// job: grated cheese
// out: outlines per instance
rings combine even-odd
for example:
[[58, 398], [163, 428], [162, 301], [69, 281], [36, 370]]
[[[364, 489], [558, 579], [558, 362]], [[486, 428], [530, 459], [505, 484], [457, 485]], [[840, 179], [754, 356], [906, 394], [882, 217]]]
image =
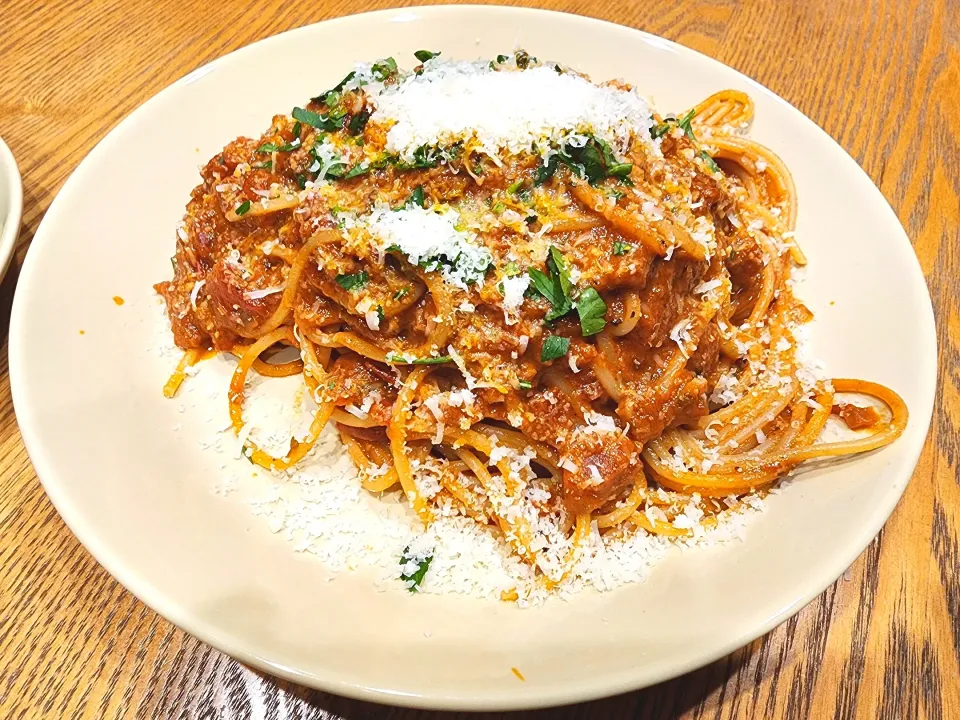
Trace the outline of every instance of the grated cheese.
[[487, 155], [494, 156], [502, 148], [513, 154], [528, 151], [533, 144], [543, 153], [549, 153], [553, 147], [571, 142], [585, 142], [584, 134], [591, 133], [606, 140], [622, 152], [634, 135], [653, 147], [648, 131], [652, 121], [650, 107], [634, 92], [607, 85], [599, 86], [572, 72], [558, 74], [552, 67], [539, 67], [521, 71], [494, 71], [486, 61], [458, 62], [431, 60], [424, 64], [423, 73], [406, 76], [400, 83], [377, 94], [367, 90], [376, 109], [370, 120], [388, 125], [387, 149], [410, 161], [416, 148], [426, 145], [447, 145], [460, 141], [474, 140]]
[[477, 242], [475, 235], [458, 229], [460, 215], [450, 208], [422, 209], [418, 205], [398, 210], [379, 208], [365, 218], [358, 219], [380, 243], [382, 250], [395, 246], [405, 253], [412, 264], [436, 263], [446, 282], [465, 290], [469, 284], [481, 282], [493, 259], [489, 250]]
[[191, 290], [190, 299], [190, 303], [193, 310], [197, 309], [196, 301], [197, 303], [198, 295], [200, 290], [206, 282], [205, 280], [200, 280], [195, 282]]
[[502, 305], [506, 324], [509, 325], [516, 324], [517, 320], [515, 314], [522, 304], [524, 299], [524, 295], [530, 283], [530, 277], [526, 274], [510, 277], [506, 277], [501, 281], [503, 286], [503, 301]]
[[245, 297], [252, 300], [259, 299], [278, 293], [283, 292], [285, 288], [281, 286], [277, 287], [272, 287], [250, 291], [244, 293]]

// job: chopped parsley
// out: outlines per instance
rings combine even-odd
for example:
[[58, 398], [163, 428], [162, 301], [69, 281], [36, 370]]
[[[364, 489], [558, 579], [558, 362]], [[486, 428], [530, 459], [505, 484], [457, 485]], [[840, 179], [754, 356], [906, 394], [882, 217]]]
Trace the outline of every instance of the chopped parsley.
[[541, 349], [541, 361], [546, 362], [565, 356], [569, 350], [570, 339], [565, 337], [551, 335], [546, 337]]
[[350, 292], [363, 288], [367, 283], [369, 278], [366, 270], [361, 272], [352, 274], [338, 274], [334, 280], [345, 290]]
[[580, 295], [577, 301], [576, 307], [580, 320], [582, 336], [587, 337], [600, 332], [606, 326], [605, 315], [607, 306], [596, 290], [592, 287], [588, 287]]
[[695, 109], [691, 109], [683, 118], [679, 119], [672, 117], [665, 118], [663, 123], [651, 125], [650, 134], [653, 139], [657, 139], [663, 136], [675, 125], [680, 128], [689, 139], [696, 141], [692, 128], [692, 120], [696, 113]]
[[250, 200], [244, 200], [241, 204], [236, 207], [234, 211], [237, 216], [242, 216], [248, 212], [251, 208], [251, 204]]
[[544, 322], [548, 324], [576, 309], [579, 317], [583, 336], [589, 336], [600, 332], [605, 326], [606, 322], [604, 317], [607, 307], [597, 291], [591, 286], [580, 292], [574, 303], [574, 290], [570, 277], [566, 259], [556, 247], [550, 247], [547, 263], [547, 273], [532, 268], [528, 273], [533, 289], [551, 304], [551, 309], [544, 318]]
[[417, 59], [421, 62], [425, 62], [433, 58], [437, 57], [442, 53], [438, 52], [434, 52], [427, 50], [417, 50], [414, 54]]
[[398, 73], [398, 69], [396, 61], [392, 57], [388, 57], [373, 64], [371, 68], [372, 74], [381, 82], [385, 81], [390, 77]]
[[291, 114], [294, 119], [302, 123], [321, 130], [328, 131], [333, 131], [340, 128], [340, 124], [344, 116], [343, 114], [338, 115], [332, 112], [326, 116], [320, 114], [300, 107], [295, 107]]
[[320, 147], [329, 147], [323, 143], [317, 143], [310, 148], [310, 152], [314, 160], [314, 164], [308, 169], [312, 172], [317, 172], [317, 179], [323, 179], [327, 177], [336, 178], [343, 178], [348, 172], [346, 162], [340, 157], [334, 158], [332, 157], [328, 158], [321, 154]]
[[721, 170], [719, 166], [706, 150], [700, 150], [700, 157], [702, 158], [709, 169], [714, 172], [720, 172]]
[[433, 168], [442, 162], [443, 158], [438, 148], [423, 145], [414, 150], [412, 162], [396, 162], [395, 166], [401, 170]]
[[566, 260], [560, 251], [555, 247], [551, 246], [547, 261], [548, 274], [536, 269], [529, 270], [528, 274], [534, 288], [546, 299], [550, 302], [552, 308], [545, 317], [545, 322], [551, 322], [568, 313], [573, 308], [572, 297], [572, 287], [567, 266]]
[[431, 365], [447, 363], [453, 361], [451, 356], [446, 355], [433, 357], [409, 358], [402, 354], [390, 352], [386, 355], [385, 359], [387, 363], [394, 364]]
[[349, 179], [361, 176], [369, 173], [373, 169], [371, 165], [361, 163], [352, 168], [343, 175], [343, 179]]
[[359, 135], [363, 130], [371, 115], [370, 111], [362, 110], [350, 119], [347, 124], [347, 130], [352, 135]]
[[[432, 561], [433, 557], [432, 553], [425, 556], [415, 555], [410, 554], [410, 544], [404, 550], [400, 558], [401, 568], [401, 572], [400, 579], [406, 583], [408, 589], [411, 593], [418, 592]], [[413, 572], [409, 572], [409, 565], [412, 563], [418, 567]]]
[[632, 169], [632, 163], [621, 163], [617, 161], [610, 146], [601, 139], [591, 136], [583, 146], [567, 145], [554, 154], [535, 171], [534, 180], [536, 186], [542, 185], [553, 177], [561, 164], [565, 165], [578, 176], [586, 179], [593, 185], [608, 177], [618, 178], [626, 182]]
[[380, 158], [371, 162], [362, 162], [352, 168], [343, 175], [343, 179], [349, 179], [361, 176], [367, 174], [376, 169], [381, 169], [387, 166], [391, 160], [389, 156], [384, 155]]
[[626, 254], [632, 250], [634, 246], [633, 244], [618, 240], [613, 242], [613, 255], [618, 256], [622, 256]]
[[263, 154], [270, 154], [278, 150], [278, 146], [273, 143], [264, 143], [257, 148], [256, 152]]
[[382, 306], [378, 305], [376, 310], [378, 318], [378, 324], [382, 324], [385, 319], [385, 314]]
[[397, 291], [393, 296], [393, 300], [398, 301], [402, 300], [410, 292], [410, 288], [404, 287]]
[[518, 388], [526, 390], [532, 389], [532, 384], [528, 381], [522, 380], [518, 380]]
[[327, 104], [329, 107], [336, 103], [338, 95], [346, 84], [355, 77], [355, 72], [351, 71], [333, 88], [311, 99], [314, 102]]
[[411, 193], [403, 206], [405, 208], [416, 206], [426, 209], [427, 205], [424, 189], [422, 185], [418, 185]]
[[524, 184], [524, 180], [520, 179], [513, 183], [507, 187], [507, 193], [512, 195], [515, 194], [523, 188]]
[[692, 121], [696, 113], [696, 109], [691, 109], [684, 117], [677, 122], [677, 126], [685, 133], [690, 140], [696, 140], [692, 130]]
[[509, 56], [501, 54], [496, 57], [496, 61], [498, 64], [502, 64], [506, 63], [509, 59]]

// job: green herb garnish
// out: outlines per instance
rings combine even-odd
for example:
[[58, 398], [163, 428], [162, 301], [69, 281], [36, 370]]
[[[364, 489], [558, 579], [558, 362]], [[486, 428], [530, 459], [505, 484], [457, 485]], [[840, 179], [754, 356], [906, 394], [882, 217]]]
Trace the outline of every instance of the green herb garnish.
[[273, 143], [264, 143], [257, 148], [256, 152], [263, 154], [270, 154], [278, 150], [278, 146]]
[[417, 59], [421, 62], [425, 62], [440, 55], [440, 52], [434, 52], [427, 50], [417, 50], [414, 54]]
[[402, 207], [407, 208], [413, 206], [418, 206], [425, 209], [427, 206], [424, 190], [422, 185], [418, 185], [412, 192]]
[[291, 114], [294, 119], [302, 123], [321, 130], [328, 131], [334, 131], [340, 128], [340, 122], [344, 116], [344, 114], [337, 115], [332, 113], [326, 116], [320, 114], [300, 107], [295, 107]]
[[408, 162], [400, 161], [395, 163], [396, 168], [403, 170], [432, 168], [440, 164], [443, 158], [440, 152], [437, 148], [432, 148], [427, 145], [423, 145], [414, 150], [412, 162]]
[[451, 356], [422, 357], [420, 358], [408, 359], [403, 355], [396, 353], [387, 353], [385, 359], [387, 363], [394, 364], [429, 365], [433, 365], [447, 363], [453, 361]]
[[301, 147], [301, 142], [299, 138], [295, 138], [291, 143], [288, 143], [276, 148], [277, 152], [291, 152]]
[[418, 592], [422, 582], [429, 568], [433, 558], [433, 553], [429, 554], [424, 557], [414, 556], [410, 554], [410, 546], [408, 545], [404, 550], [400, 559], [401, 568], [405, 568], [411, 562], [417, 564], [417, 569], [413, 572], [408, 574], [407, 569], [402, 569], [400, 578], [407, 584], [407, 588], [411, 593]]
[[354, 291], [363, 287], [368, 283], [368, 274], [365, 270], [360, 272], [352, 274], [338, 274], [334, 280], [346, 291]]
[[363, 110], [352, 117], [347, 124], [347, 131], [352, 135], [359, 135], [363, 130], [371, 114], [368, 110]]
[[237, 216], [242, 216], [248, 212], [251, 208], [251, 204], [250, 200], [244, 200], [241, 204], [236, 207], [234, 211]]
[[689, 139], [696, 141], [692, 128], [692, 120], [696, 112], [693, 108], [681, 119], [670, 117], [665, 118], [663, 123], [651, 125], [650, 134], [653, 139], [657, 139], [665, 135], [670, 129], [674, 125], [680, 128]]
[[512, 195], [517, 193], [524, 185], [524, 180], [520, 179], [513, 183], [507, 187], [507, 193]]
[[367, 174], [373, 170], [377, 169], [381, 169], [387, 166], [390, 161], [390, 157], [386, 155], [370, 163], [365, 161], [355, 166], [343, 175], [343, 179], [349, 179], [361, 176]]
[[526, 390], [532, 389], [532, 384], [528, 381], [522, 380], [518, 380], [518, 388]]
[[393, 300], [398, 301], [402, 300], [410, 292], [410, 288], [404, 287], [397, 291], [393, 296]]
[[700, 156], [704, 161], [708, 168], [714, 172], [722, 172], [719, 166], [706, 150], [700, 150]]
[[541, 361], [546, 362], [562, 357], [567, 354], [570, 344], [570, 339], [565, 337], [551, 335], [546, 338], [541, 349]]
[[379, 81], [383, 82], [389, 77], [397, 73], [398, 70], [396, 62], [392, 57], [388, 57], [373, 64], [371, 68], [371, 72]]
[[551, 156], [546, 163], [537, 168], [534, 177], [535, 185], [540, 185], [552, 178], [561, 164], [568, 166], [577, 176], [585, 178], [593, 185], [608, 177], [615, 177], [625, 180], [632, 169], [632, 163], [618, 163], [609, 145], [601, 139], [591, 136], [586, 143], [579, 147], [569, 144]]
[[677, 122], [677, 126], [686, 134], [689, 139], [696, 140], [692, 130], [692, 121], [696, 113], [696, 109], [691, 109], [684, 117]]
[[605, 326], [606, 322], [604, 317], [607, 307], [600, 295], [592, 286], [582, 292], [577, 301], [576, 307], [580, 320], [582, 336], [587, 337], [600, 332]]
[[622, 256], [626, 254], [634, 248], [633, 244], [618, 240], [613, 242], [613, 255], [618, 256]]
[[343, 179], [349, 179], [361, 176], [368, 173], [373, 169], [370, 165], [362, 163], [355, 166], [343, 175]]
[[335, 96], [342, 91], [343, 87], [351, 80], [355, 77], [355, 72], [351, 71], [333, 88], [324, 92], [317, 96], [311, 99], [314, 102], [327, 104], [329, 108], [336, 100]]
[[548, 274], [536, 269], [529, 270], [528, 274], [535, 289], [546, 299], [550, 302], [552, 308], [545, 317], [545, 322], [552, 322], [573, 310], [572, 295], [572, 286], [566, 261], [561, 252], [555, 247], [550, 247], [547, 263]]

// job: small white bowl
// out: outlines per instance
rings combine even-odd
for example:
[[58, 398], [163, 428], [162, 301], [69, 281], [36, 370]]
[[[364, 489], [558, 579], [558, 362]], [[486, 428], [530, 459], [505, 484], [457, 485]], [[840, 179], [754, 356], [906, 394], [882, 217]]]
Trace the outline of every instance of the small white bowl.
[[13, 154], [5, 143], [0, 138], [0, 279], [4, 275], [13, 256], [20, 227], [23, 202], [22, 184], [19, 170]]

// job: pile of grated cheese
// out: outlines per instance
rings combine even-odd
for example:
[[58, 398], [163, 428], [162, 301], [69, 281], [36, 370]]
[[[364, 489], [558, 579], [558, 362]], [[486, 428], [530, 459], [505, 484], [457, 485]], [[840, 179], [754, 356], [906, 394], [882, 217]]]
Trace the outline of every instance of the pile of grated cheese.
[[491, 252], [471, 234], [459, 228], [460, 215], [452, 208], [438, 207], [429, 209], [413, 206], [398, 210], [379, 208], [366, 217], [358, 219], [358, 224], [365, 227], [378, 242], [382, 252], [392, 246], [399, 248], [413, 265], [424, 264], [430, 270], [434, 264], [447, 282], [465, 290], [468, 285], [482, 280], [493, 259]]
[[411, 161], [415, 149], [427, 145], [445, 145], [472, 140], [491, 157], [503, 149], [512, 154], [528, 151], [533, 145], [546, 154], [550, 147], [563, 146], [576, 137], [591, 134], [603, 139], [622, 152], [635, 135], [653, 148], [654, 143], [648, 131], [653, 119], [649, 105], [635, 92], [610, 85], [596, 85], [571, 71], [559, 72], [552, 67], [542, 66], [519, 71], [493, 70], [487, 61], [453, 62], [435, 58], [426, 62], [422, 73], [408, 75], [396, 86], [383, 88], [378, 94], [367, 89], [376, 108], [370, 120], [388, 125], [387, 150]]

